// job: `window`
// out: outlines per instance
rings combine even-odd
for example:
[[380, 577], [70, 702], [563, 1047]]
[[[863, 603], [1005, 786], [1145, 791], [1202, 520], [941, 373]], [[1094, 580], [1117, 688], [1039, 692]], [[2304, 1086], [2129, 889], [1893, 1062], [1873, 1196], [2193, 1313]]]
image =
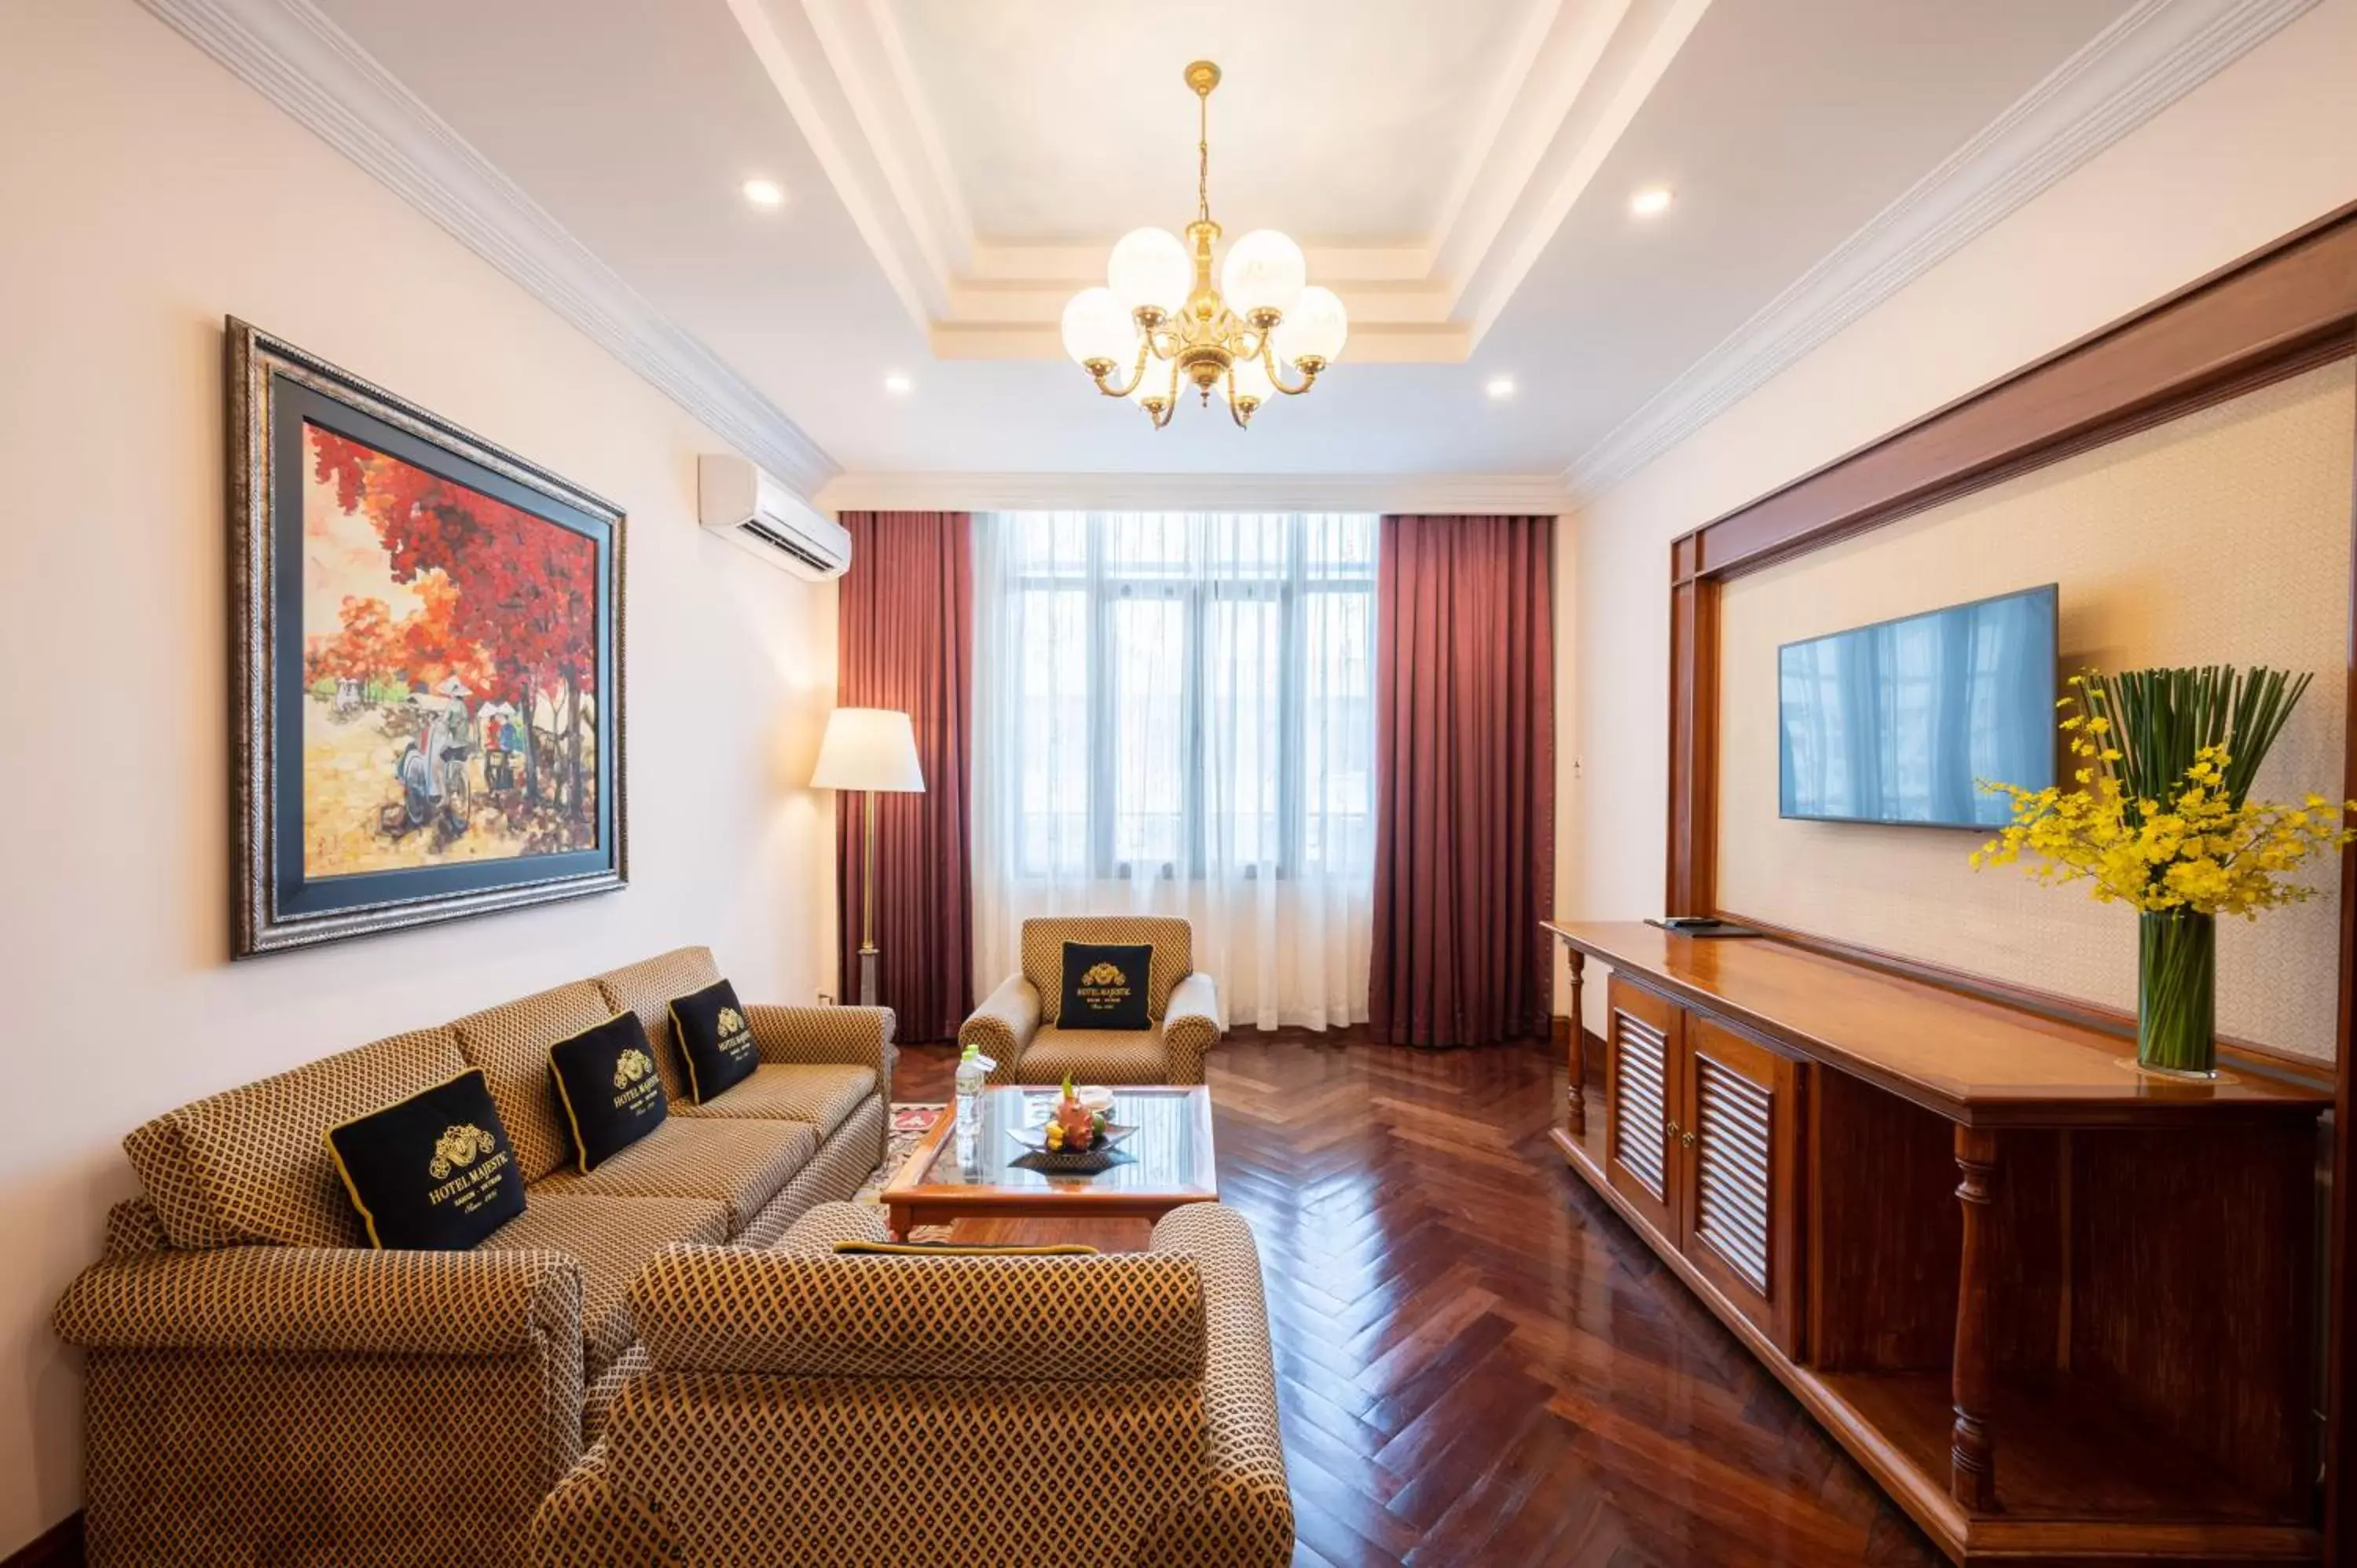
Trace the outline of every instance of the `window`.
[[1373, 604], [1377, 522], [1372, 514], [1010, 513], [985, 519], [977, 605], [986, 629], [978, 689], [986, 714], [995, 713], [1010, 836], [1008, 871], [1022, 879], [1370, 876], [1372, 865]]

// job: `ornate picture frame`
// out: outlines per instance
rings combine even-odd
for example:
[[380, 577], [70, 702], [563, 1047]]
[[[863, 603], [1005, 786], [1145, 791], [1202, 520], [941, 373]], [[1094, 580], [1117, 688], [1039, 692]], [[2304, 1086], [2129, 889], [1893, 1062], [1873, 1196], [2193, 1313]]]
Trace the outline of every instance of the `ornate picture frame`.
[[624, 661], [624, 512], [607, 500], [323, 360], [231, 317], [225, 326], [230, 419], [229, 494], [233, 754], [232, 957], [239, 958], [614, 891], [627, 885]]

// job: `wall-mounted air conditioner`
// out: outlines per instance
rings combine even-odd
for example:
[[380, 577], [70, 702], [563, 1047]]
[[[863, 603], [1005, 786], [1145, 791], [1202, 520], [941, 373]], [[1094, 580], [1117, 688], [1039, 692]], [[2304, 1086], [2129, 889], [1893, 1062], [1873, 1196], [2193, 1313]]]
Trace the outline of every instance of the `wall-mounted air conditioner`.
[[735, 455], [699, 456], [699, 520], [703, 527], [763, 560], [807, 580], [821, 581], [840, 577], [851, 564], [852, 543], [849, 532], [754, 464]]

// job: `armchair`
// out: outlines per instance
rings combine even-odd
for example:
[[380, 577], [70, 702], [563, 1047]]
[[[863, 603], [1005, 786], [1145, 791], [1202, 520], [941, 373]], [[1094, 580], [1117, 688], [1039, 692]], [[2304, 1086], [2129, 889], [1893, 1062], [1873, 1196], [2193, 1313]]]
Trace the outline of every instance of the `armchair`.
[[[960, 1028], [960, 1045], [975, 1044], [997, 1063], [989, 1080], [994, 1084], [1057, 1083], [1066, 1078], [1098, 1084], [1199, 1084], [1204, 1081], [1204, 1056], [1224, 1032], [1215, 983], [1192, 966], [1191, 929], [1185, 919], [1169, 917], [1082, 917], [1028, 919], [1022, 926], [1021, 971], [999, 985]], [[1066, 942], [1146, 943], [1154, 949], [1147, 982], [1149, 1030], [1119, 1032], [1060, 1027], [1063, 947]]]
[[680, 1246], [655, 1258], [632, 1291], [643, 1357], [614, 1397], [597, 1442], [544, 1502], [532, 1526], [532, 1560], [542, 1568], [755, 1563], [942, 1568], [1087, 1559], [1120, 1568], [1279, 1568], [1292, 1559], [1294, 1523], [1279, 1436], [1266, 1314], [1256, 1250], [1241, 1215], [1214, 1204], [1191, 1205], [1159, 1222], [1149, 1252], [1078, 1257], [887, 1257], [834, 1255], [835, 1240], [885, 1239], [885, 1217], [874, 1206], [830, 1203], [805, 1215], [773, 1251]]

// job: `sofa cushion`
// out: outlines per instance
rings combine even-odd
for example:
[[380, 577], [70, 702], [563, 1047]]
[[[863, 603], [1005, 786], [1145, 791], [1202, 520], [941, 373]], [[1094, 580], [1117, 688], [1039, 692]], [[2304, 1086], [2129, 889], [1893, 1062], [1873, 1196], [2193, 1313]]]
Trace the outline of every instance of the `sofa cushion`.
[[446, 1082], [332, 1128], [324, 1136], [353, 1206], [362, 1219], [371, 1245], [386, 1250], [468, 1251], [524, 1210], [525, 1188], [479, 1069], [469, 1068]]
[[1157, 1022], [1147, 1032], [1082, 1030], [1042, 1027], [1017, 1062], [1017, 1078], [1028, 1083], [1058, 1083], [1069, 1077], [1075, 1085], [1157, 1084], [1166, 1082], [1167, 1064], [1162, 1026]]
[[1191, 971], [1191, 928], [1184, 918], [1153, 916], [1058, 917], [1026, 919], [1021, 926], [1021, 972], [1039, 992], [1043, 1025], [1060, 1022], [1063, 949], [1065, 942], [1149, 944], [1155, 951], [1146, 980], [1149, 1017], [1158, 1023], [1165, 1015], [1171, 989]]
[[736, 1236], [811, 1158], [819, 1143], [814, 1127], [796, 1121], [692, 1120], [683, 1117], [669, 1119], [652, 1133], [586, 1175], [568, 1170], [551, 1175], [530, 1190], [535, 1202], [543, 1192], [698, 1198], [719, 1202], [726, 1211], [729, 1235]]
[[583, 1328], [586, 1378], [594, 1381], [635, 1339], [628, 1302], [629, 1287], [642, 1265], [664, 1246], [673, 1242], [723, 1243], [728, 1236], [725, 1207], [713, 1200], [552, 1194], [544, 1187], [533, 1189], [526, 1211], [481, 1242], [480, 1251], [554, 1251], [576, 1259], [584, 1270]]
[[494, 1101], [515, 1150], [518, 1165], [527, 1183], [541, 1178], [565, 1162], [570, 1142], [551, 1078], [548, 1051], [554, 1046], [612, 1015], [597, 985], [582, 980], [470, 1015], [451, 1025], [467, 1062], [484, 1069]]
[[391, 1036], [183, 1106], [141, 1126], [125, 1139], [125, 1149], [173, 1247], [195, 1249], [256, 1243], [317, 1247], [365, 1247], [367, 1238], [322, 1138], [328, 1128], [451, 1079], [467, 1068], [453, 1029], [444, 1026]]
[[713, 1100], [697, 1104], [673, 1106], [673, 1114], [685, 1118], [763, 1119], [812, 1123], [822, 1137], [830, 1136], [865, 1101], [877, 1093], [873, 1069], [845, 1065], [764, 1065], [757, 1068], [748, 1079]]
[[637, 1014], [651, 1042], [668, 1097], [676, 1103], [688, 1099], [685, 1077], [679, 1061], [669, 1009], [672, 1000], [705, 987], [721, 977], [709, 949], [698, 946], [682, 948], [595, 976], [608, 1012], [625, 1010]]
[[750, 1075], [761, 1059], [750, 1026], [732, 984], [724, 979], [672, 1001], [671, 1016], [674, 1036], [690, 1083], [690, 1100], [699, 1103], [717, 1098]]
[[621, 1012], [550, 1047], [551, 1071], [565, 1114], [572, 1162], [576, 1169], [587, 1173], [654, 1131], [666, 1119], [667, 1102], [646, 1036], [635, 1015]]

